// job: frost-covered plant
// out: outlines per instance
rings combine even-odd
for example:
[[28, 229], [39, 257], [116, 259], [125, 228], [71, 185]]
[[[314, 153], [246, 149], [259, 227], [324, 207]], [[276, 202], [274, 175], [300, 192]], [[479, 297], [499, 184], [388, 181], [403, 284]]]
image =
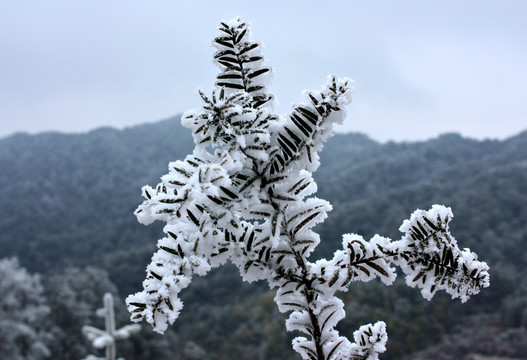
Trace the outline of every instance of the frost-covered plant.
[[50, 310], [46, 304], [40, 277], [36, 274], [29, 274], [25, 268], [21, 267], [17, 258], [2, 258], [0, 262], [0, 359], [21, 360], [35, 360], [48, 358], [51, 353], [46, 343], [53, 340], [52, 335], [42, 329], [43, 320], [48, 316]]
[[[87, 325], [83, 326], [82, 331], [85, 336], [91, 341], [93, 346], [97, 348], [105, 348], [105, 357], [103, 358], [92, 355], [88, 355], [84, 360], [116, 360], [116, 341], [129, 338], [133, 334], [139, 332], [141, 327], [137, 324], [132, 324], [126, 325], [120, 329], [116, 329], [114, 309], [114, 299], [112, 293], [105, 293], [103, 297], [104, 307], [97, 310], [97, 315], [105, 319], [105, 329], [103, 330]], [[117, 360], [124, 360], [122, 357]]]
[[148, 225], [157, 219], [166, 222], [164, 238], [160, 239], [143, 284], [144, 290], [126, 299], [134, 321], [145, 319], [160, 334], [177, 318], [182, 306], [178, 293], [190, 284], [193, 274], [204, 275], [212, 268], [229, 261], [235, 264], [245, 281], [266, 280], [271, 288], [277, 288], [275, 300], [281, 312], [291, 312], [286, 323], [287, 330], [305, 333], [293, 340], [293, 348], [305, 359], [376, 359], [385, 349], [387, 338], [385, 322], [365, 325], [355, 332], [353, 342], [339, 335], [334, 326], [345, 316], [342, 301], [334, 295], [339, 291], [346, 291], [351, 283], [379, 278], [389, 286], [396, 278], [395, 264], [401, 268], [409, 286], [419, 286], [424, 297], [430, 299], [440, 288], [464, 301], [489, 285], [488, 266], [467, 249], [461, 251], [448, 228], [453, 216], [450, 209], [435, 204], [429, 211], [417, 210], [401, 225], [402, 239], [395, 241], [377, 235], [368, 241], [355, 234], [343, 235], [343, 249], [336, 251], [333, 258], [310, 262], [309, 256], [320, 241], [312, 228], [325, 219], [332, 206], [327, 201], [310, 196], [318, 189], [311, 175], [319, 165], [319, 152], [332, 133], [333, 125], [341, 123], [345, 116], [344, 108], [351, 100], [351, 81], [330, 76], [321, 92], [306, 92], [306, 102], [294, 106], [287, 118], [273, 114], [270, 107], [273, 97], [266, 91], [271, 72], [260, 53], [260, 44], [250, 40], [248, 25], [239, 19], [219, 23], [220, 35], [212, 41], [217, 50], [213, 58], [220, 69], [212, 96], [200, 93], [204, 103], [202, 108], [186, 112], [182, 118], [183, 125], [191, 129], [196, 147], [184, 160], [170, 163], [168, 173], [155, 188], [143, 187], [144, 202], [135, 212], [140, 222]]

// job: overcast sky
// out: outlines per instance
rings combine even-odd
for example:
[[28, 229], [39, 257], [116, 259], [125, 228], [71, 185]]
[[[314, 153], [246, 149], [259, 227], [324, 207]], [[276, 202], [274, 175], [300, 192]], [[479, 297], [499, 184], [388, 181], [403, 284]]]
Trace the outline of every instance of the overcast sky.
[[21, 131], [35, 133], [43, 131], [80, 132], [103, 126], [123, 127], [162, 119], [200, 105], [197, 88], [210, 92], [217, 72], [211, 60], [214, 50], [209, 46], [219, 20], [239, 16], [252, 23], [253, 39], [263, 42], [266, 59], [275, 71], [271, 89], [280, 103], [275, 109], [280, 113], [288, 113], [291, 103], [302, 101], [301, 91], [307, 89], [319, 90], [329, 74], [355, 79], [354, 98], [341, 131], [360, 131], [377, 140], [422, 140], [453, 131], [474, 138], [506, 138], [527, 128], [527, 0], [470, 1], [267, 1], [120, 1], [98, 0], [82, 1], [64, 0], [30, 1], [0, 0], [0, 137]]

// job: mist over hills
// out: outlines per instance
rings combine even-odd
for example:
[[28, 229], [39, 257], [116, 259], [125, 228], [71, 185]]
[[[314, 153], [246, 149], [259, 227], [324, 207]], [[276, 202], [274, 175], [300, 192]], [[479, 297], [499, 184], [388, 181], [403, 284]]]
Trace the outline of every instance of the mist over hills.
[[[140, 188], [145, 184], [155, 185], [171, 160], [181, 159], [194, 148], [190, 131], [180, 126], [179, 115], [161, 122], [119, 130], [103, 128], [83, 134], [68, 135], [56, 133], [45, 133], [37, 135], [17, 134], [0, 140], [0, 257], [18, 256], [22, 265], [34, 272], [48, 274], [60, 272], [70, 266], [94, 266], [106, 269], [123, 296], [139, 289], [144, 276], [144, 270], [155, 248], [156, 240], [162, 236], [161, 223], [146, 227], [137, 223], [133, 211], [142, 201]], [[321, 166], [315, 174], [319, 189], [316, 196], [329, 200], [335, 206], [325, 223], [317, 227], [323, 240], [313, 257], [328, 256], [340, 246], [342, 233], [352, 232], [368, 237], [377, 233], [397, 240], [399, 226], [416, 208], [427, 209], [436, 202], [452, 207], [455, 217], [452, 223], [452, 232], [462, 247], [469, 247], [491, 265], [491, 287], [474, 298], [466, 309], [468, 313], [505, 311], [505, 303], [511, 299], [527, 299], [527, 140], [527, 130], [504, 141], [493, 140], [477, 141], [451, 133], [423, 142], [379, 143], [361, 134], [338, 134], [329, 140], [321, 155]], [[210, 306], [227, 303], [234, 297], [242, 303], [253, 289], [259, 297], [267, 294], [265, 286], [244, 287], [231, 269], [227, 267], [195, 282], [185, 291], [187, 299], [181, 324], [186, 312], [199, 312], [200, 306], [192, 306], [192, 299], [200, 299]], [[192, 334], [195, 330], [178, 324], [180, 330]], [[212, 290], [206, 288], [213, 282], [224, 285]]]

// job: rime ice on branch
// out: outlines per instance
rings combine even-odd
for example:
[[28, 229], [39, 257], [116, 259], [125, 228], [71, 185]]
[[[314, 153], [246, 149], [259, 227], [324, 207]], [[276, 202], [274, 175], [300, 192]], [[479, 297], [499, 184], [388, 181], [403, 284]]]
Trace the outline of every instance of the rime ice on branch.
[[305, 333], [293, 340], [293, 348], [305, 359], [376, 359], [385, 349], [387, 336], [384, 322], [363, 326], [355, 332], [353, 342], [340, 335], [334, 327], [345, 315], [343, 302], [334, 295], [338, 291], [346, 291], [352, 281], [369, 281], [378, 277], [389, 286], [396, 278], [395, 264], [401, 267], [409, 285], [420, 287], [424, 297], [430, 299], [440, 288], [463, 301], [489, 284], [488, 266], [468, 250], [460, 251], [448, 228], [452, 215], [450, 209], [435, 204], [430, 211], [417, 211], [401, 225], [402, 240], [394, 241], [377, 235], [368, 241], [355, 234], [343, 235], [343, 248], [336, 251], [333, 258], [310, 262], [309, 256], [321, 239], [311, 228], [325, 219], [332, 206], [326, 201], [312, 196], [318, 188], [311, 175], [319, 165], [319, 152], [332, 133], [333, 125], [341, 123], [345, 117], [345, 106], [351, 102], [351, 81], [330, 76], [322, 91], [307, 92], [305, 102], [292, 107], [291, 113], [285, 117], [272, 114], [269, 105], [273, 99], [266, 89], [272, 70], [266, 64], [260, 51], [260, 44], [250, 40], [248, 25], [239, 19], [219, 23], [220, 35], [212, 41], [217, 50], [213, 58], [220, 69], [212, 96], [201, 93], [203, 108], [186, 112], [182, 119], [183, 125], [191, 129], [196, 147], [191, 155], [169, 164], [169, 171], [155, 188], [144, 186], [143, 191], [144, 201], [135, 212], [140, 222], [146, 225], [156, 220], [166, 222], [164, 238], [160, 239], [143, 284], [144, 290], [126, 298], [133, 321], [147, 320], [160, 334], [176, 319], [183, 306], [178, 293], [189, 285], [194, 274], [202, 275], [229, 260], [237, 266], [245, 281], [266, 280], [271, 288], [277, 288], [275, 300], [280, 311], [290, 313], [286, 323], [287, 330]]

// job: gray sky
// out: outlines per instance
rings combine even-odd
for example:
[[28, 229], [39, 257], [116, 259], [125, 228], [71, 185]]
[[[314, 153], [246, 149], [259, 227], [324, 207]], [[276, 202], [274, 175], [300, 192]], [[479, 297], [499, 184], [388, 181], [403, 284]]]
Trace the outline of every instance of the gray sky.
[[421, 140], [454, 131], [474, 138], [505, 138], [527, 128], [527, 0], [470, 1], [269, 1], [115, 1], [101, 0], [79, 1], [66, 0], [28, 1], [0, 0], [0, 137], [20, 131], [33, 133], [50, 130], [69, 132], [85, 131], [102, 126], [122, 127], [159, 120], [200, 105], [197, 88], [211, 92], [217, 70], [212, 63], [213, 49], [209, 46], [219, 20], [239, 16], [252, 23], [252, 38], [265, 44], [264, 54], [275, 72], [271, 89], [280, 103], [275, 109], [280, 113], [288, 113], [291, 103], [302, 101], [301, 91], [307, 89], [319, 90], [329, 73], [356, 80], [354, 100], [348, 110], [348, 118], [340, 131], [361, 131], [378, 140]]

